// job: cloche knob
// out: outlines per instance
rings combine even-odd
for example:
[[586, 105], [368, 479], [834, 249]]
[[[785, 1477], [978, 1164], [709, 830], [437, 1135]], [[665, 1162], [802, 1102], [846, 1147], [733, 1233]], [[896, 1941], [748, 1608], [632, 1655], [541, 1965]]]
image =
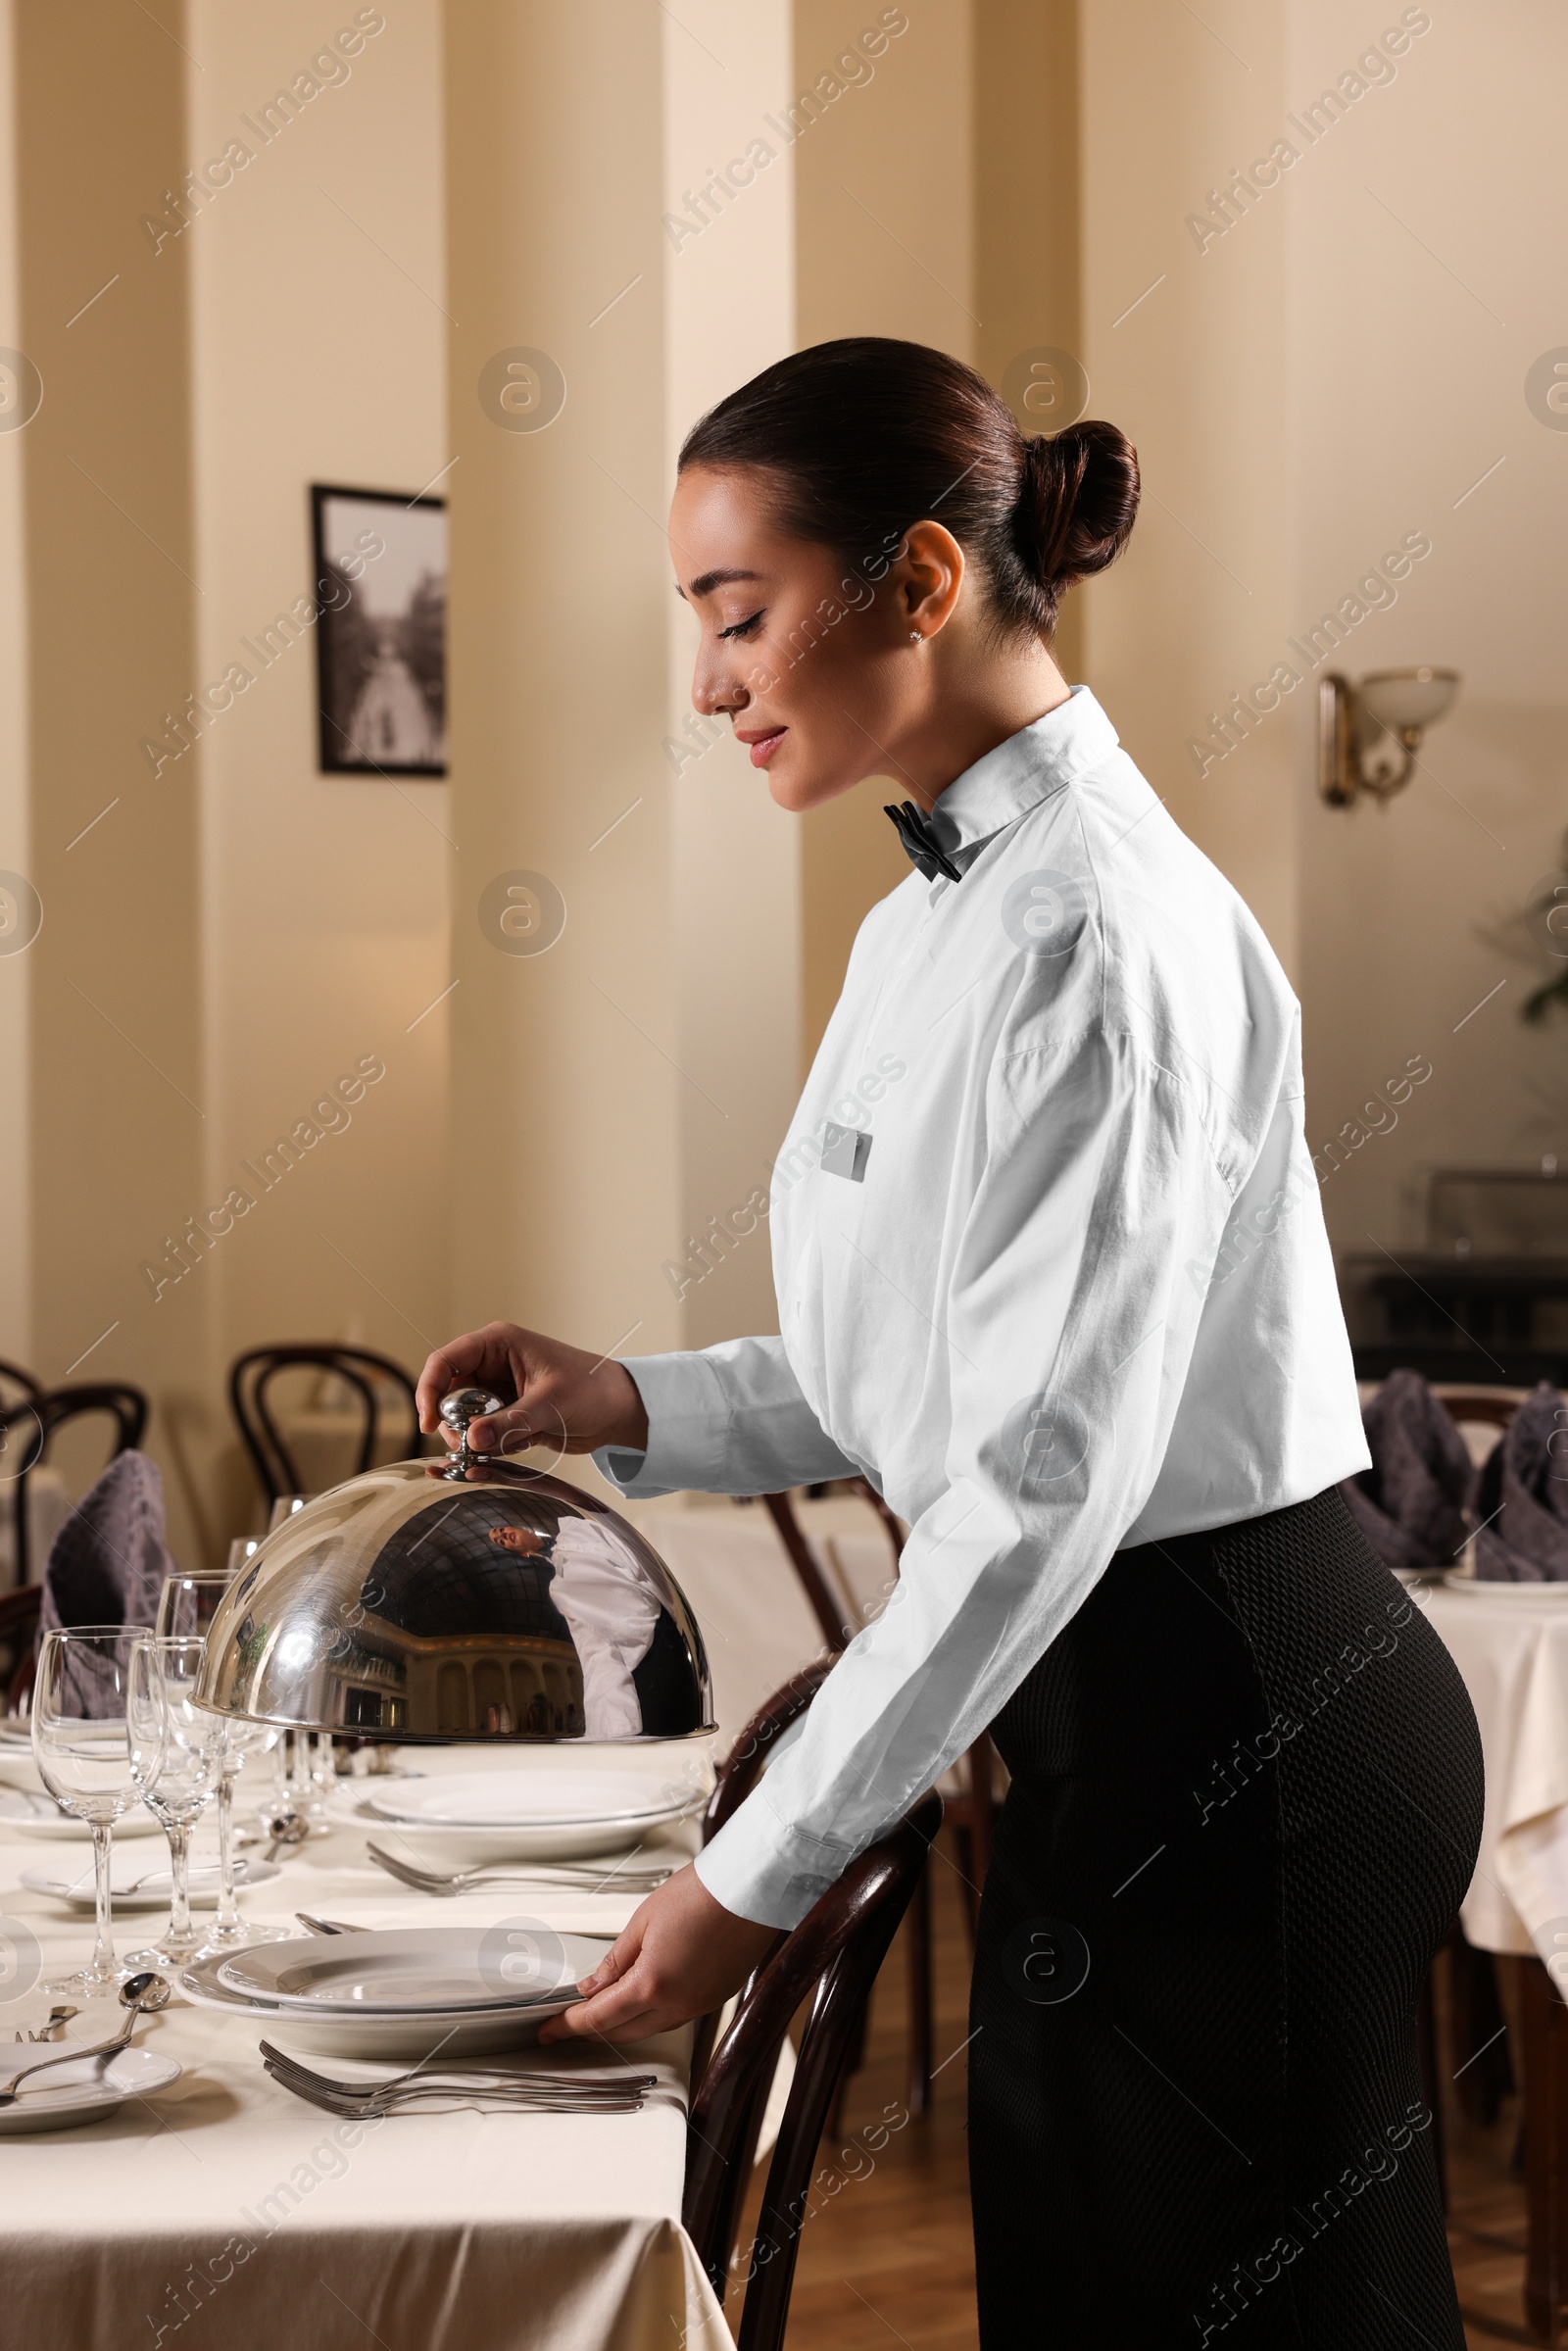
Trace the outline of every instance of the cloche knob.
[[505, 1408], [503, 1400], [488, 1390], [480, 1387], [469, 1387], [451, 1392], [439, 1405], [440, 1417], [461, 1437], [461, 1445], [445, 1473], [449, 1479], [464, 1478], [477, 1457], [469, 1451], [467, 1432], [470, 1422]]

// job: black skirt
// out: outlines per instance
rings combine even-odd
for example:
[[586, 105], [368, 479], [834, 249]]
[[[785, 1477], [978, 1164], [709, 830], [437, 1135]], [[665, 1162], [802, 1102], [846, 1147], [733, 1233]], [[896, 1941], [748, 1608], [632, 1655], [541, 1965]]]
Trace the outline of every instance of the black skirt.
[[1475, 1715], [1447, 1651], [1329, 1493], [1268, 1516], [1123, 1552], [994, 1726], [1013, 1783], [999, 1826], [982, 1908], [970, 2019], [970, 2157], [984, 2351], [1221, 2345], [1225, 2351], [1464, 2351], [1413, 2031], [1425, 1972], [1466, 1890], [1479, 1845], [1484, 1780]]

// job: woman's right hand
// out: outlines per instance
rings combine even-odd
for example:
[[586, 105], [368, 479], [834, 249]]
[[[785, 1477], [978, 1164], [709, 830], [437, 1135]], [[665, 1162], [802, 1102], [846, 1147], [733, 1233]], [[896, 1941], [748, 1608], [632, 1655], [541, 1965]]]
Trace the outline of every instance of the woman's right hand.
[[474, 1452], [514, 1455], [539, 1445], [573, 1454], [611, 1445], [643, 1451], [648, 1444], [648, 1417], [634, 1380], [622, 1364], [499, 1320], [448, 1344], [429, 1356], [416, 1386], [421, 1430], [442, 1433], [455, 1450], [460, 1439], [439, 1416], [440, 1401], [455, 1388], [485, 1387], [504, 1399], [506, 1409], [469, 1423], [467, 1440]]

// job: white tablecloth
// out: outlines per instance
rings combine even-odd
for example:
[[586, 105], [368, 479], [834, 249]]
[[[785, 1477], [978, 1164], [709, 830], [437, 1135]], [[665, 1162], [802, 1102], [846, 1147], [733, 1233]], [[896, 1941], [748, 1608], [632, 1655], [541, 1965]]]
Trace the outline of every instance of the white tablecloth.
[[1554, 1938], [1568, 1935], [1568, 1595], [1536, 1599], [1511, 1596], [1519, 1588], [1509, 1587], [1497, 1597], [1435, 1587], [1411, 1587], [1411, 1592], [1450, 1650], [1476, 1709], [1485, 1759], [1486, 1804], [1481, 1853], [1462, 1916], [1466, 1937], [1482, 1948], [1560, 1960], [1564, 1947]]
[[[659, 2092], [634, 2116], [460, 2114], [395, 2117], [368, 2132], [336, 2122], [283, 2090], [262, 2070], [256, 2025], [180, 2004], [141, 2027], [137, 2044], [176, 2058], [186, 2071], [172, 2087], [81, 2130], [0, 2140], [0, 2337], [33, 2351], [340, 2351], [357, 2344], [408, 2351], [720, 2351], [730, 2338], [681, 2220], [687, 2034], [648, 2042], [623, 2059], [660, 2075]], [[625, 1898], [491, 1894], [439, 1902], [400, 1889], [365, 1859], [360, 1833], [343, 1831], [306, 1846], [277, 1880], [243, 1898], [255, 1915], [291, 1926], [296, 1908], [368, 1925], [450, 1923], [528, 1914], [562, 1930], [613, 1935], [635, 1905]], [[47, 1975], [85, 1957], [92, 1928], [17, 1884], [21, 1868], [50, 1862], [86, 1866], [86, 1846], [0, 1833], [0, 1912], [39, 1939]], [[37, 1991], [0, 2008], [0, 2070], [17, 2023], [41, 2020], [49, 1999]], [[73, 2037], [104, 2038], [120, 2012], [95, 2003], [71, 2026]], [[542, 2062], [617, 2063], [623, 2052], [549, 2049]], [[158, 1913], [121, 1921], [120, 1948], [158, 1932]], [[147, 1837], [124, 1848], [156, 1865], [162, 1845]], [[473, 1761], [453, 1750], [436, 1767]]]

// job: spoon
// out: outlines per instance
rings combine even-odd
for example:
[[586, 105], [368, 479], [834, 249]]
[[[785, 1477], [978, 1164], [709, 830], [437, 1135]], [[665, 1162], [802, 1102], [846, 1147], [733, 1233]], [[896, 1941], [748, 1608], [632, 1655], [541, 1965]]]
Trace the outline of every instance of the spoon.
[[129, 2012], [122, 2030], [113, 2040], [90, 2050], [69, 2049], [61, 2055], [34, 2063], [13, 2076], [0, 2093], [0, 2109], [16, 2101], [18, 2083], [39, 2071], [57, 2065], [89, 2058], [108, 2059], [120, 2054], [128, 2044], [140, 2015], [156, 2013], [167, 2006], [172, 1995], [168, 1982], [156, 1973], [144, 1972], [130, 1977], [119, 1992], [120, 2004]]
[[307, 1840], [310, 1834], [308, 1823], [298, 1814], [287, 1813], [274, 1816], [270, 1824], [270, 1841], [264, 1858], [270, 1863], [275, 1860], [278, 1852], [282, 1847], [293, 1847]]

